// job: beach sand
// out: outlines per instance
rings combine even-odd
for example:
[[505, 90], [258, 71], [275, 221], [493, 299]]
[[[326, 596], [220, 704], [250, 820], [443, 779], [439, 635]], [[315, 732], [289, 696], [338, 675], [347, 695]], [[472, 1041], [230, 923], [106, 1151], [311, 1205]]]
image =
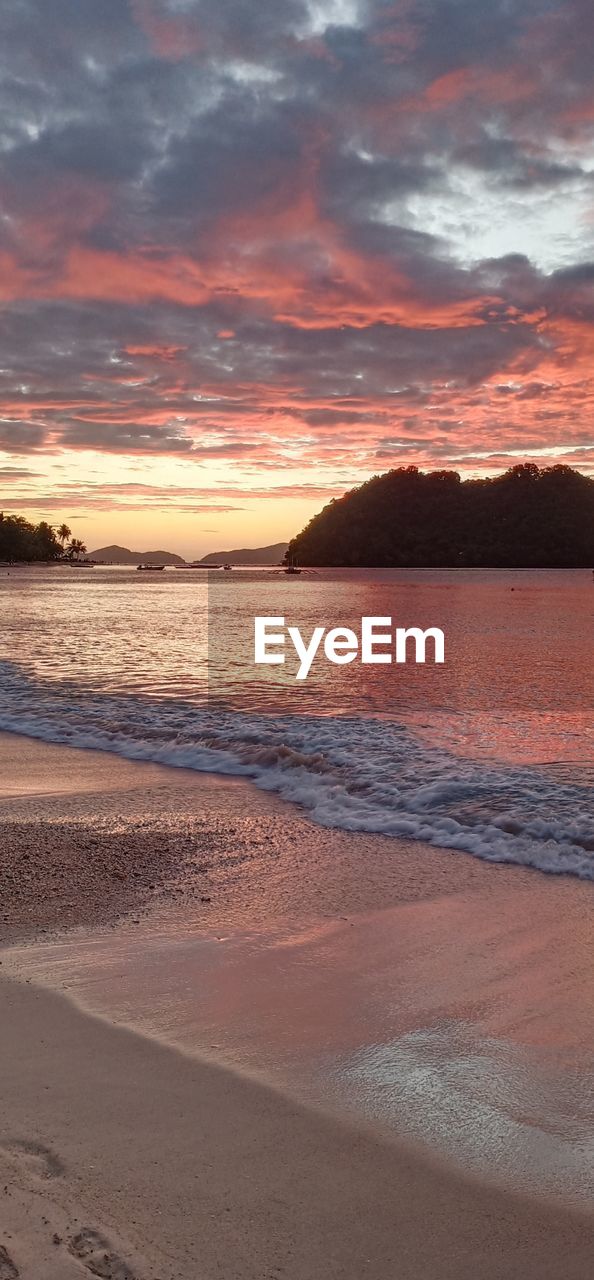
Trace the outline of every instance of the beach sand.
[[[585, 1211], [530, 1200], [432, 1160], [408, 1143], [300, 1102], [277, 1088], [87, 1012], [68, 998], [24, 976], [0, 976], [0, 1280], [71, 1280], [93, 1274], [118, 1280], [331, 1280], [587, 1280], [593, 1267], [594, 1221]], [[365, 915], [382, 907], [438, 902], [463, 894], [484, 905], [503, 883], [520, 891], [545, 882], [563, 903], [564, 885], [516, 869], [491, 867], [470, 858], [394, 842], [319, 830], [275, 799], [238, 783], [3, 736], [0, 742], [0, 856], [2, 868], [0, 921], [6, 943], [68, 926], [106, 925], [120, 913], [132, 920], [169, 903], [204, 914], [205, 929]], [[2, 975], [11, 975], [10, 950], [2, 953]], [[591, 886], [570, 886], [569, 895], [588, 895]], [[372, 871], [362, 876], [362, 857], [373, 858]]]

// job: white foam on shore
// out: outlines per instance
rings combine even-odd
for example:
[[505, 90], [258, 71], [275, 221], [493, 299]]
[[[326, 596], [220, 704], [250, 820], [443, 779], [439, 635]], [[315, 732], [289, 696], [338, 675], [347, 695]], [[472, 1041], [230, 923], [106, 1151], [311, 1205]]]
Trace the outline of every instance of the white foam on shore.
[[485, 860], [533, 867], [545, 872], [594, 879], [594, 815], [591, 790], [583, 783], [560, 780], [544, 770], [460, 758], [448, 750], [422, 743], [407, 726], [358, 717], [323, 717], [254, 714], [172, 700], [102, 694], [69, 683], [43, 684], [29, 679], [13, 663], [0, 664], [0, 729], [79, 748], [109, 751], [130, 759], [250, 778], [256, 785], [304, 808], [318, 825], [414, 839], [444, 848], [461, 850]]

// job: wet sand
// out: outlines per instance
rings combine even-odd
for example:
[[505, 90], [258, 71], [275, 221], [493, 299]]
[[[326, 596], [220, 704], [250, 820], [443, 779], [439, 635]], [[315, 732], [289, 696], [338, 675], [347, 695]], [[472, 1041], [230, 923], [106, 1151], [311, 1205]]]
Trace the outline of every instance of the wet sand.
[[[206, 927], [268, 923], [282, 920], [329, 919], [459, 892], [482, 891], [499, 883], [502, 871], [463, 854], [451, 854], [417, 842], [318, 828], [294, 807], [244, 781], [145, 763], [135, 763], [105, 752], [77, 750], [0, 732], [0, 944], [68, 927], [105, 924], [134, 912], [149, 910], [164, 900], [203, 905]], [[503, 872], [515, 885], [533, 885], [533, 872], [510, 867]]]
[[[239, 1280], [339, 1278], [343, 1280], [517, 1280], [587, 1280], [594, 1254], [594, 1223], [590, 1215], [495, 1188], [431, 1160], [411, 1145], [308, 1106], [243, 1073], [176, 1049], [154, 1037], [91, 1015], [65, 996], [27, 979], [0, 977], [0, 1276], [6, 1280], [70, 1280], [94, 1274], [118, 1280]], [[127, 931], [156, 909], [191, 909], [208, 929], [340, 919], [410, 902], [436, 910], [440, 899], [473, 894], [483, 903], [503, 885], [526, 891], [535, 873], [487, 866], [470, 858], [392, 842], [320, 831], [285, 805], [242, 784], [5, 737], [0, 740], [2, 896], [0, 915], [6, 941], [65, 926], [104, 923], [127, 912]], [[307, 1010], [295, 1008], [295, 1017], [306, 1035]], [[10, 950], [0, 973], [11, 972]]]

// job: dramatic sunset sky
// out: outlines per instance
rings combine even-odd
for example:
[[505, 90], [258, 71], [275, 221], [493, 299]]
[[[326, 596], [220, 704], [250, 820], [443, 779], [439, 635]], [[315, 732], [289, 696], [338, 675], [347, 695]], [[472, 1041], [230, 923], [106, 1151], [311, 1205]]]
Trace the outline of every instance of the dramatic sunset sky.
[[560, 461], [594, 472], [594, 6], [587, 0], [4, 0], [0, 7], [1, 319], [0, 508], [69, 523], [91, 549], [107, 541], [198, 554], [222, 546], [254, 545], [289, 537], [330, 497], [390, 466], [454, 467], [466, 475], [493, 473], [519, 460]]

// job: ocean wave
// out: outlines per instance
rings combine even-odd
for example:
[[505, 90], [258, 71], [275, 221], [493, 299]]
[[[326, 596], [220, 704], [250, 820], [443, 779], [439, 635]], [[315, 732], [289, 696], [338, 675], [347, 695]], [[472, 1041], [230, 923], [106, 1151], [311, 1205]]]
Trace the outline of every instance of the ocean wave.
[[544, 769], [460, 758], [449, 750], [423, 743], [408, 726], [359, 717], [327, 717], [257, 714], [183, 701], [97, 693], [71, 682], [46, 683], [29, 678], [14, 664], [1, 663], [0, 668], [0, 729], [71, 746], [112, 752], [132, 760], [144, 760], [198, 771], [242, 776], [306, 810], [313, 821], [322, 826], [419, 840], [445, 849], [460, 850], [485, 860], [529, 866], [544, 872], [594, 879], [594, 818], [591, 789], [583, 783], [557, 778]]

